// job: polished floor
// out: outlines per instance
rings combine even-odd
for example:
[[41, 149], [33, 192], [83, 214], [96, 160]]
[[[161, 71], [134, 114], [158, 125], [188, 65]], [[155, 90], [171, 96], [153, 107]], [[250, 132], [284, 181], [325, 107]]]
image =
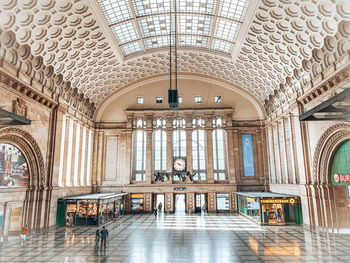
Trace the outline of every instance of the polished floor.
[[259, 226], [242, 216], [221, 214], [215, 215], [203, 215], [173, 214], [165, 215], [161, 213], [156, 219], [153, 215], [128, 215], [114, 223], [107, 224], [110, 234], [107, 248], [94, 248], [94, 237], [95, 227], [69, 227], [53, 228], [48, 231], [31, 235], [22, 247], [19, 237], [0, 243], [0, 262], [71, 262], [153, 262], [197, 262], [201, 263], [212, 262], [267, 262], [271, 261], [280, 262], [350, 262], [350, 235], [334, 236], [324, 236], [308, 231], [301, 227], [293, 226]]

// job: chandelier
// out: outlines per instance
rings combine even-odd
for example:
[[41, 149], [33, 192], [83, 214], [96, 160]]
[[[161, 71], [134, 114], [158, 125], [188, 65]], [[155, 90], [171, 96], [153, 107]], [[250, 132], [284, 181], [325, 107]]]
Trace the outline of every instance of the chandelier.
[[[170, 83], [168, 93], [168, 101], [170, 110], [174, 110], [178, 111], [178, 100], [177, 77], [178, 73], [177, 68], [177, 12], [176, 1], [170, 0], [170, 13], [169, 11], [170, 18], [169, 43], [169, 77]], [[173, 156], [173, 172], [157, 171], [154, 172], [154, 181], [156, 182], [160, 181], [161, 182], [172, 179], [177, 178], [184, 182], [189, 178], [192, 182], [196, 173], [191, 174], [187, 169], [187, 165], [186, 158]], [[174, 55], [174, 74], [175, 78], [174, 81], [175, 86], [173, 90], [173, 64], [172, 59]], [[174, 33], [173, 30], [173, 20], [172, 3], [174, 3]], [[179, 128], [176, 125], [175, 129]], [[172, 44], [174, 40], [174, 45]]]

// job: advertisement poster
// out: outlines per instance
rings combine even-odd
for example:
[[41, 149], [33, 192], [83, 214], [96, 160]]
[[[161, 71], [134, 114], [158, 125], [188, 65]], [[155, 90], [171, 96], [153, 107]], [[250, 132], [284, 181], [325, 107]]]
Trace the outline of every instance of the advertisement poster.
[[131, 197], [131, 211], [143, 211], [144, 209], [144, 196], [141, 194], [132, 194]]
[[27, 164], [23, 155], [16, 147], [10, 144], [0, 143], [0, 187], [24, 187], [29, 185], [29, 173]]
[[253, 152], [252, 135], [250, 134], [242, 134], [242, 144], [243, 156], [243, 160], [244, 176], [254, 176], [254, 159]]

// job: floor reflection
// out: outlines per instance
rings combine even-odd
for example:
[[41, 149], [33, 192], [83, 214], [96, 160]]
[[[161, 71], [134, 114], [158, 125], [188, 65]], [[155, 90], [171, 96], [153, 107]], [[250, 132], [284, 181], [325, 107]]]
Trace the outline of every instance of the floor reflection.
[[350, 262], [350, 235], [336, 237], [331, 235], [324, 236], [308, 231], [301, 227], [293, 226], [260, 226], [241, 216], [220, 214], [216, 215], [198, 214], [168, 214], [161, 212], [156, 218], [152, 215], [129, 215], [124, 217], [116, 222], [107, 225], [110, 235], [106, 248], [94, 247], [96, 227], [68, 227], [56, 228], [30, 236], [22, 247], [19, 237], [6, 242], [0, 243], [0, 262], [62, 262], [66, 263], [81, 262], [136, 262], [140, 263], [187, 262], [209, 263], [214, 262], [244, 262], [253, 261], [262, 262], [267, 261], [294, 262]]

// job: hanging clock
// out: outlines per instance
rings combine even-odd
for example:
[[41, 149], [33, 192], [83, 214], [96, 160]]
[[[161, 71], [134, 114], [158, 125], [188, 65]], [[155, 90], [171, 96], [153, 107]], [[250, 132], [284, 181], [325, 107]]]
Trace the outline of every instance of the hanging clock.
[[173, 170], [177, 172], [182, 172], [186, 171], [186, 158], [180, 157], [175, 157], [173, 161]]

